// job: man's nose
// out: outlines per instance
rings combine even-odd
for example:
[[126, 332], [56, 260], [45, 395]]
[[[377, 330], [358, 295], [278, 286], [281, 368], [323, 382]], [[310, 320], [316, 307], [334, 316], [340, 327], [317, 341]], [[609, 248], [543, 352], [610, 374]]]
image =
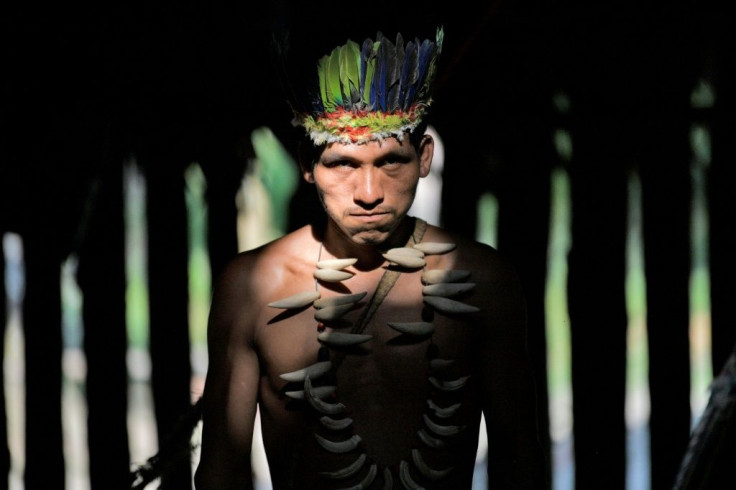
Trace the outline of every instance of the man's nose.
[[384, 198], [383, 187], [379, 170], [373, 167], [359, 169], [355, 176], [356, 179], [354, 191], [354, 201], [363, 207], [370, 208], [382, 203]]

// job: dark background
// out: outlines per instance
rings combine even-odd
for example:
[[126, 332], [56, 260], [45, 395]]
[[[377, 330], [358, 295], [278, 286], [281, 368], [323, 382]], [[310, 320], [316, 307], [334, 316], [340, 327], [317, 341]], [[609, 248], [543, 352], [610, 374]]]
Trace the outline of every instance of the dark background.
[[[690, 427], [688, 329], [689, 228], [692, 154], [688, 138], [693, 122], [705, 123], [711, 133], [712, 158], [708, 173], [714, 374], [719, 372], [736, 341], [728, 309], [734, 303], [733, 212], [734, 103], [733, 16], [705, 2], [655, 4], [639, 2], [453, 2], [431, 7], [426, 3], [188, 2], [141, 2], [4, 6], [0, 20], [0, 232], [13, 231], [23, 236], [27, 282], [24, 305], [27, 399], [26, 488], [61, 488], [64, 474], [60, 415], [61, 353], [59, 265], [71, 252], [79, 256], [78, 281], [83, 292], [92, 489], [128, 488], [129, 460], [125, 422], [126, 400], [122, 162], [134, 154], [146, 177], [148, 189], [149, 275], [154, 398], [160, 440], [165, 441], [190, 406], [186, 300], [186, 217], [182, 169], [198, 160], [207, 178], [211, 261], [214, 275], [236, 251], [234, 198], [249, 154], [250, 131], [268, 125], [285, 142], [293, 141], [290, 113], [273, 72], [269, 48], [271, 34], [285, 28], [292, 34], [291, 59], [312, 69], [315, 59], [349, 38], [360, 40], [377, 34], [433, 37], [437, 26], [444, 25], [445, 43], [435, 95], [433, 123], [444, 139], [446, 155], [443, 220], [447, 228], [473, 236], [476, 224], [475, 198], [490, 190], [500, 199], [499, 249], [513, 260], [522, 276], [529, 304], [530, 343], [538, 384], [543, 434], [547, 428], [545, 372], [544, 287], [549, 219], [550, 171], [562, 165], [570, 174], [573, 218], [568, 290], [572, 340], [576, 478], [577, 488], [625, 488], [624, 402], [626, 319], [624, 292], [627, 177], [636, 170], [642, 181], [650, 369], [652, 488], [670, 488], [688, 442]], [[701, 77], [713, 86], [717, 97], [711, 108], [693, 109], [689, 97]], [[555, 151], [551, 135], [558, 127], [570, 131], [575, 149], [572, 159], [564, 162]], [[164, 480], [171, 489], [189, 481], [187, 463]], [[292, 215], [292, 227], [302, 223], [311, 207], [299, 206]], [[562, 93], [571, 103], [563, 112], [553, 102]], [[8, 472], [7, 446], [0, 453], [0, 471]]]

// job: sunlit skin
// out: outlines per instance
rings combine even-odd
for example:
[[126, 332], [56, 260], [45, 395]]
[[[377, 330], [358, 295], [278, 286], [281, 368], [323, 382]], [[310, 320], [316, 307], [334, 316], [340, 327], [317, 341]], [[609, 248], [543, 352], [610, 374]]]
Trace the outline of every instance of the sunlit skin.
[[[423, 482], [427, 488], [471, 489], [482, 413], [485, 418], [489, 443], [487, 473], [490, 487], [529, 490], [543, 488], [544, 460], [537, 438], [533, 386], [525, 346], [526, 318], [522, 289], [513, 267], [491, 247], [428, 224], [422, 241], [457, 244], [449, 253], [426, 256], [426, 269], [472, 270], [473, 292], [461, 300], [480, 309], [478, 314], [467, 319], [434, 313], [432, 337], [405, 341], [387, 323], [419, 321], [423, 314], [422, 268], [403, 271], [363, 331], [374, 337], [354, 351], [350, 350], [334, 374], [338, 400], [348, 406], [354, 432], [361, 437], [361, 448], [345, 454], [332, 454], [318, 445], [315, 434], [322, 433], [335, 442], [347, 436], [328, 433], [308, 407], [288, 402], [283, 391], [296, 388], [279, 376], [316, 363], [322, 345], [317, 337], [319, 330], [312, 306], [284, 311], [268, 306], [273, 301], [315, 289], [314, 269], [319, 259], [356, 257], [359, 261], [346, 269], [355, 275], [339, 283], [316, 284], [322, 298], [364, 292], [373, 295], [388, 266], [382, 251], [409, 244], [415, 221], [408, 215], [419, 179], [429, 174], [435, 142], [426, 135], [415, 148], [408, 137], [352, 145], [328, 144], [314, 164], [303, 162], [302, 175], [316, 188], [326, 212], [326, 223], [311, 223], [261, 247], [241, 253], [231, 261], [216, 282], [208, 326], [209, 363], [203, 398], [203, 424], [201, 458], [195, 477], [196, 490], [252, 490], [251, 451], [257, 409], [260, 417], [263, 440], [274, 490], [352, 487], [368, 472], [367, 467], [351, 478], [327, 482], [319, 472], [338, 470], [352, 463], [362, 450], [380, 469], [372, 488], [382, 488], [386, 480], [383, 471], [393, 471], [393, 488], [401, 488], [397, 471], [400, 461], [411, 461], [413, 448], [421, 448], [424, 460], [434, 469], [454, 468], [438, 482]], [[442, 401], [447, 405], [459, 402], [461, 409], [446, 422], [466, 428], [443, 448], [428, 450], [416, 440], [428, 407], [428, 354], [454, 360], [444, 375], [451, 380], [470, 375], [467, 386]], [[365, 307], [366, 299], [341, 319], [353, 326]]]
[[407, 236], [399, 230], [414, 199], [419, 178], [429, 175], [435, 143], [430, 135], [425, 135], [417, 150], [407, 137], [401, 139], [391, 138], [358, 145], [334, 143], [327, 147], [313, 167], [303, 169], [303, 175], [307, 181], [314, 184], [328, 217], [328, 222], [325, 243], [333, 252], [342, 256], [353, 256], [366, 261], [376, 256], [376, 248], [385, 249], [395, 244], [396, 238]]

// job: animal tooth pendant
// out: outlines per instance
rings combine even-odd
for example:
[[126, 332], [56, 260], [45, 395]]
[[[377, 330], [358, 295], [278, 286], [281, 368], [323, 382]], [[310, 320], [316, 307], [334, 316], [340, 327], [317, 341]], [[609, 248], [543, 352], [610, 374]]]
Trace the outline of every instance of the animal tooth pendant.
[[423, 258], [425, 253], [421, 250], [416, 247], [398, 247], [394, 248], [388, 250], [385, 254], [388, 255], [406, 255]]
[[333, 321], [339, 319], [352, 309], [354, 305], [353, 303], [344, 304], [335, 306], [329, 306], [316, 310], [314, 317], [316, 321]]
[[436, 481], [447, 476], [453, 469], [453, 467], [449, 467], [445, 469], [439, 470], [429, 467], [422, 457], [420, 451], [416, 449], [412, 449], [412, 458], [415, 465], [419, 472], [426, 478], [432, 481]]
[[339, 347], [353, 346], [367, 341], [373, 338], [373, 335], [363, 334], [355, 334], [332, 331], [328, 331], [318, 334], [318, 340], [326, 344]]
[[422, 291], [423, 295], [428, 296], [450, 297], [457, 296], [474, 289], [476, 283], [439, 283], [435, 284], [430, 284], [422, 287]]
[[386, 253], [382, 256], [391, 263], [398, 266], [406, 268], [414, 269], [424, 267], [426, 264], [425, 260], [421, 257], [410, 255], [412, 254], [399, 253], [389, 254], [391, 253]]
[[419, 250], [423, 252], [428, 255], [441, 254], [446, 253], [455, 249], [457, 244], [453, 243], [427, 242], [423, 242], [414, 245], [414, 248]]
[[357, 434], [352, 436], [348, 439], [343, 441], [331, 441], [315, 433], [315, 437], [320, 446], [332, 453], [340, 454], [349, 452], [355, 449], [361, 441], [361, 438]]
[[478, 307], [447, 298], [436, 296], [424, 296], [424, 302], [428, 304], [440, 312], [450, 314], [465, 314], [474, 313], [480, 311]]
[[460, 402], [447, 407], [441, 407], [436, 405], [431, 399], [427, 401], [429, 407], [432, 411], [435, 416], [439, 418], [448, 418], [454, 415], [461, 406]]
[[428, 447], [432, 449], [439, 449], [444, 448], [446, 444], [443, 440], [437, 438], [431, 435], [424, 429], [420, 429], [417, 433], [420, 440]]
[[311, 406], [318, 412], [324, 415], [336, 415], [344, 412], [346, 408], [342, 403], [331, 403], [323, 401], [320, 396], [316, 393], [321, 387], [312, 387], [310, 378], [307, 376], [304, 382], [304, 397]]
[[400, 463], [400, 469], [399, 474], [400, 480], [406, 489], [411, 490], [424, 490], [410, 475], [409, 466], [407, 462], [402, 460]]
[[316, 269], [313, 274], [314, 277], [319, 280], [325, 282], [339, 282], [353, 277], [353, 273], [346, 271], [340, 270], [330, 269], [324, 268], [326, 269]]
[[302, 382], [308, 375], [311, 379], [315, 379], [329, 371], [332, 366], [332, 361], [321, 361], [323, 362], [318, 362], [307, 367], [299, 370], [287, 373], [281, 374], [280, 378], [289, 382]]
[[376, 464], [372, 464], [368, 472], [364, 478], [359, 482], [356, 485], [338, 490], [364, 490], [368, 488], [373, 482], [377, 474], [378, 469]]
[[322, 298], [320, 298], [314, 301], [313, 306], [318, 309], [333, 306], [338, 306], [346, 304], [354, 304], [360, 301], [366, 296], [367, 292], [360, 292], [362, 293], [348, 294], [337, 296]]
[[320, 472], [320, 476], [324, 477], [328, 479], [341, 479], [348, 478], [352, 476], [358, 472], [363, 466], [367, 458], [366, 454], [362, 452], [354, 462], [338, 470], [330, 472]]
[[354, 264], [357, 262], [357, 258], [347, 258], [343, 259], [328, 259], [317, 262], [316, 266], [320, 269], [324, 269], [341, 270]]
[[440, 380], [434, 377], [429, 377], [429, 381], [434, 387], [440, 391], [444, 392], [448, 392], [455, 391], [465, 386], [470, 376], [468, 375], [457, 379], [448, 381]]
[[[321, 386], [312, 388], [312, 392], [311, 396], [315, 398], [320, 400], [329, 396], [336, 392], [336, 386]], [[297, 400], [302, 400], [306, 399], [306, 395], [304, 390], [285, 391], [284, 395], [292, 399]]]
[[335, 419], [326, 415], [319, 419], [321, 424], [325, 427], [331, 430], [338, 431], [345, 429], [351, 425], [353, 421], [352, 419], [348, 417], [340, 419]]
[[451, 366], [455, 361], [451, 359], [434, 358], [429, 361], [429, 367], [432, 372], [440, 372], [445, 370]]
[[305, 291], [267, 304], [270, 307], [285, 309], [301, 308], [310, 304], [320, 298], [321, 294], [317, 291]]
[[430, 419], [425, 413], [423, 416], [423, 418], [426, 425], [434, 434], [441, 436], [448, 437], [456, 435], [462, 431], [465, 427], [464, 426], [450, 425], [444, 425], [438, 424]]
[[432, 269], [430, 270], [425, 270], [422, 275], [422, 281], [426, 284], [451, 283], [464, 281], [470, 277], [471, 272], [467, 270], [451, 269]]
[[391, 472], [388, 468], [384, 468], [383, 474], [384, 484], [382, 488], [384, 489], [382, 490], [392, 490], [393, 486], [393, 477]]
[[434, 332], [434, 324], [427, 322], [388, 322], [388, 325], [392, 328], [404, 334], [415, 336], [425, 336]]

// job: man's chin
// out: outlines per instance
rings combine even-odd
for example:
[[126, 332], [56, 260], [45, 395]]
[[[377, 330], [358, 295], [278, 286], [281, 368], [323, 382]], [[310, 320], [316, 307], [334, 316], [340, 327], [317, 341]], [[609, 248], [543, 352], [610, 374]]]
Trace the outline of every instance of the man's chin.
[[378, 246], [385, 242], [389, 236], [389, 232], [387, 231], [376, 229], [369, 230], [358, 230], [350, 235], [352, 240], [356, 243], [362, 245]]

